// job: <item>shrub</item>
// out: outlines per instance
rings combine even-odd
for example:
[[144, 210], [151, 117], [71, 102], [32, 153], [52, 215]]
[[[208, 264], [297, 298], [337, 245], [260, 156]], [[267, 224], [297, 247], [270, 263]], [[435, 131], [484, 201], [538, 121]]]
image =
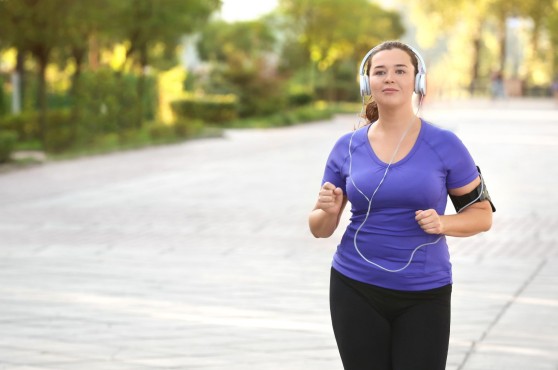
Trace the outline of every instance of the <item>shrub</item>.
[[1, 76], [0, 77], [0, 116], [6, 115], [8, 112], [8, 99], [3, 87], [3, 82]]
[[314, 96], [312, 92], [308, 90], [305, 90], [300, 89], [293, 91], [289, 92], [288, 98], [288, 102], [289, 106], [293, 107], [297, 107], [307, 105], [313, 102], [314, 98]]
[[166, 124], [158, 123], [149, 127], [149, 137], [156, 141], [160, 141], [173, 138], [175, 135], [173, 126]]
[[204, 123], [200, 120], [192, 120], [178, 119], [173, 126], [174, 130], [174, 134], [179, 138], [183, 138], [195, 136], [202, 132], [204, 128]]
[[40, 140], [40, 130], [38, 124], [38, 114], [35, 112], [25, 112], [17, 115], [8, 115], [0, 118], [0, 130], [13, 130], [17, 135], [18, 141], [23, 141]]
[[0, 131], [0, 163], [3, 163], [9, 161], [14, 148], [17, 141], [17, 133], [13, 131], [9, 131]]
[[52, 111], [47, 113], [46, 124], [46, 130], [44, 140], [44, 150], [51, 153], [60, 153], [69, 149], [75, 146], [75, 136], [76, 129], [75, 125], [76, 123], [68, 110], [60, 110], [58, 111]]
[[276, 73], [274, 69], [264, 57], [257, 58], [247, 61], [243, 58], [231, 58], [228, 62], [226, 67], [222, 71], [222, 79], [225, 81], [229, 91], [235, 94], [238, 98], [238, 115], [241, 117], [250, 117], [265, 116], [280, 112], [284, 109], [287, 103], [287, 97], [284, 79]]
[[150, 144], [151, 138], [149, 132], [145, 127], [141, 129], [133, 129], [123, 130], [119, 132], [119, 139], [120, 147], [122, 148], [139, 147]]
[[[119, 74], [109, 69], [100, 69], [96, 71], [85, 71], [81, 77], [78, 93], [75, 98], [75, 110], [80, 129], [80, 138], [86, 141], [92, 135], [97, 136], [141, 127], [144, 120], [150, 120], [155, 116], [157, 103], [155, 79], [149, 75], [145, 77], [144, 101], [142, 103], [143, 109], [139, 109], [138, 85], [140, 81], [137, 76], [126, 74]], [[143, 116], [139, 117], [141, 112]]]
[[221, 123], [233, 120], [237, 117], [237, 100], [235, 96], [231, 95], [207, 95], [203, 96], [187, 97], [171, 102], [171, 107], [178, 118], [178, 121], [183, 120], [201, 120], [207, 123]]
[[95, 137], [94, 141], [90, 146], [95, 150], [105, 151], [109, 151], [116, 150], [120, 148], [120, 139], [118, 133], [111, 133], [102, 135]]
[[[71, 147], [75, 144], [76, 129], [76, 123], [72, 116], [68, 110], [47, 111], [44, 142], [42, 142], [43, 150], [54, 153], [59, 153]], [[39, 112], [25, 112], [21, 114], [6, 116], [0, 118], [0, 130], [6, 130], [13, 131], [16, 135], [16, 141], [18, 145], [31, 142], [36, 143], [41, 141], [40, 129], [38, 123]]]

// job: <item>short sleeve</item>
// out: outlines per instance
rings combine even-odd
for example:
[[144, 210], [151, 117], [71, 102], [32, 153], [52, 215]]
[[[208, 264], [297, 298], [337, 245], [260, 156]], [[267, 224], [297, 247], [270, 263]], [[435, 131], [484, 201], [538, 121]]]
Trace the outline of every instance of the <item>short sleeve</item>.
[[478, 171], [471, 155], [462, 141], [451, 131], [444, 131], [444, 144], [442, 147], [442, 152], [440, 154], [447, 171], [446, 186], [449, 189], [459, 188], [468, 184], [474, 180], [478, 175]]
[[344, 194], [346, 194], [346, 177], [343, 173], [343, 168], [346, 163], [347, 157], [348, 159], [349, 141], [346, 135], [338, 140], [329, 154], [326, 164], [322, 181], [322, 186], [325, 182], [329, 182], [342, 189]]

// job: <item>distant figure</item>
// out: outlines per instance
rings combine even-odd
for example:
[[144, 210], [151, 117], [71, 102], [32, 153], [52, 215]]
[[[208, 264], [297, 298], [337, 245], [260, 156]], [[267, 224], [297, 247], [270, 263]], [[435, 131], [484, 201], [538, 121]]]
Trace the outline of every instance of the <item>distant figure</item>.
[[554, 80], [551, 86], [552, 93], [555, 100], [555, 103], [558, 104], [558, 75]]
[[493, 99], [502, 99], [506, 97], [504, 86], [504, 82], [503, 75], [501, 71], [497, 71], [492, 74], [491, 81], [491, 95]]

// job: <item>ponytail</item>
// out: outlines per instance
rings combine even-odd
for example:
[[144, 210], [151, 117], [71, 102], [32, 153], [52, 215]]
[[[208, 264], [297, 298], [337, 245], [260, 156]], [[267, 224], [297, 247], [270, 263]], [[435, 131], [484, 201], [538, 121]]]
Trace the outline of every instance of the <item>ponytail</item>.
[[364, 118], [366, 118], [367, 122], [367, 124], [371, 124], [379, 119], [379, 113], [378, 109], [377, 102], [371, 99], [367, 104], [365, 109], [365, 113], [363, 117]]

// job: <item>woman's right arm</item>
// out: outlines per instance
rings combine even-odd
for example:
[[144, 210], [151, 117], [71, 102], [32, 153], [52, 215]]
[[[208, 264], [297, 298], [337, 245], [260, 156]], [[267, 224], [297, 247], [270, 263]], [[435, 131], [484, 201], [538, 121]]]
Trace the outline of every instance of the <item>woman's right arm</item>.
[[342, 189], [326, 181], [320, 190], [317, 202], [309, 217], [309, 227], [314, 237], [319, 238], [326, 238], [332, 235], [336, 229], [339, 223], [341, 215], [347, 203], [347, 199], [344, 195]]

